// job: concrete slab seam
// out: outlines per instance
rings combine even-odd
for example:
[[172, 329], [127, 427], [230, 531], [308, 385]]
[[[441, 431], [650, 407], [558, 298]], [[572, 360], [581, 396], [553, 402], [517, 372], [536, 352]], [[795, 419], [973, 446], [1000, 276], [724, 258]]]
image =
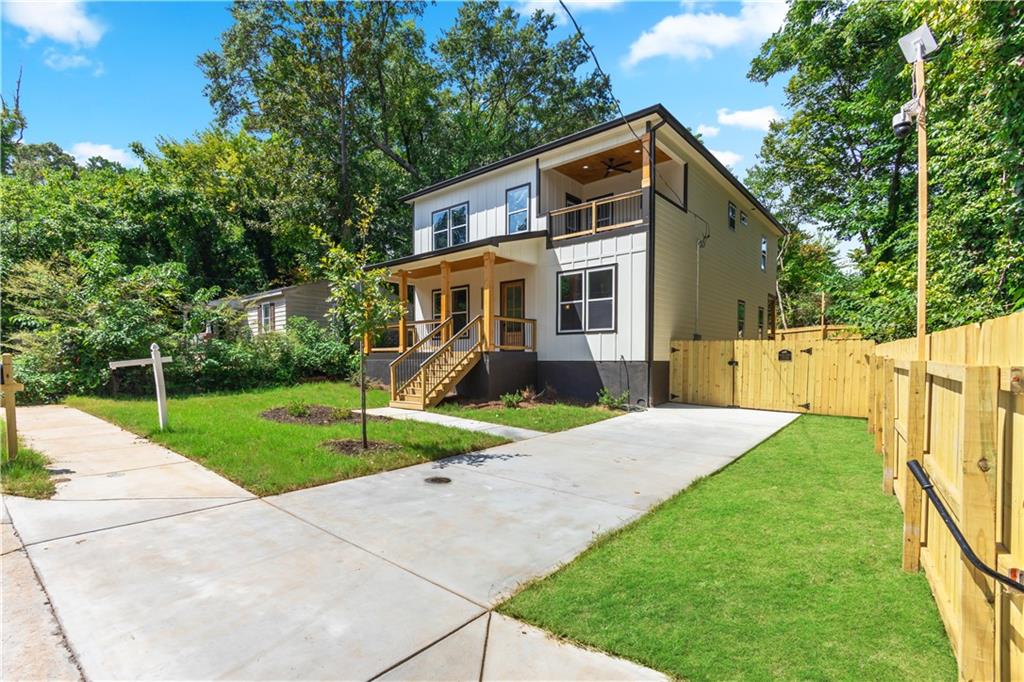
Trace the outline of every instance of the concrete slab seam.
[[460, 625], [431, 642], [391, 665], [385, 669], [369, 678], [367, 682], [372, 682], [376, 680], [438, 644], [482, 618], [487, 617], [489, 620], [490, 611], [486, 611], [478, 614]]

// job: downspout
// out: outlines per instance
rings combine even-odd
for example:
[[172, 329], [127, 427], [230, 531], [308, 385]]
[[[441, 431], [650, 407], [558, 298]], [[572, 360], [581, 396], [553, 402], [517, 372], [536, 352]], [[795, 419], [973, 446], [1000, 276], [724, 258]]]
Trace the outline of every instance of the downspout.
[[646, 407], [653, 406], [652, 380], [653, 374], [653, 336], [655, 253], [655, 205], [656, 171], [656, 130], [666, 123], [663, 119], [655, 125], [647, 124], [647, 131], [650, 136], [649, 141], [650, 147], [648, 160], [650, 185], [645, 196], [649, 206], [648, 213], [647, 275], [647, 306], [646, 345], [645, 350], [647, 370], [647, 384]]

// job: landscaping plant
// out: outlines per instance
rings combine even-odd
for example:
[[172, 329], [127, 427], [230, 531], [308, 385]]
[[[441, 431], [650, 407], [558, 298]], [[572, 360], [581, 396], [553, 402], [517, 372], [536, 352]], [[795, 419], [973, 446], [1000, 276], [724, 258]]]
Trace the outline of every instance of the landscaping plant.
[[627, 390], [617, 394], [609, 390], [604, 386], [598, 391], [597, 398], [597, 404], [609, 409], [623, 411], [627, 409], [629, 400], [629, 394]]
[[523, 399], [523, 395], [519, 390], [511, 393], [506, 393], [501, 395], [501, 400], [505, 408], [518, 408]]

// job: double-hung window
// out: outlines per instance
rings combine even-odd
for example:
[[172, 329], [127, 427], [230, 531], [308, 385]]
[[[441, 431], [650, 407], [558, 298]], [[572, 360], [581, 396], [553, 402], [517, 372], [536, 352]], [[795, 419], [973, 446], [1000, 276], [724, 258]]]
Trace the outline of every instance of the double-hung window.
[[736, 207], [734, 203], [728, 201], [728, 212], [727, 210], [728, 225], [729, 229], [734, 230], [736, 229]]
[[468, 202], [432, 213], [432, 219], [433, 249], [437, 250], [466, 243], [468, 235]]
[[768, 253], [768, 242], [767, 238], [762, 237], [761, 241], [760, 258], [760, 267], [761, 271], [766, 271], [767, 267]]
[[275, 303], [270, 302], [260, 304], [260, 323], [259, 325], [261, 332], [270, 332], [275, 330]]
[[740, 222], [741, 226], [746, 227], [747, 227], [748, 223], [747, 215], [744, 211], [740, 211]]
[[745, 335], [745, 301], [739, 300], [737, 303], [737, 337], [742, 339]]
[[615, 308], [616, 274], [614, 266], [609, 266], [558, 274], [558, 293], [559, 299], [557, 329], [558, 333], [573, 333], [615, 330]]
[[506, 190], [507, 234], [514, 234], [527, 231], [529, 227], [530, 184]]

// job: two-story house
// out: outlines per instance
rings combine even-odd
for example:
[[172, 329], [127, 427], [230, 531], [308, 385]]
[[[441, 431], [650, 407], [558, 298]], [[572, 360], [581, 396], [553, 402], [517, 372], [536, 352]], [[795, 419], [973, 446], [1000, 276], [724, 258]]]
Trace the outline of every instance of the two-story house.
[[454, 387], [461, 394], [487, 398], [528, 385], [592, 402], [601, 387], [617, 393], [629, 390], [630, 403], [650, 405], [668, 400], [670, 340], [686, 338], [724, 339], [769, 337], [774, 332], [777, 241], [785, 232], [766, 208], [663, 106], [655, 105], [413, 192], [403, 198], [413, 208], [413, 254], [381, 264], [389, 270], [407, 309], [383, 349], [368, 343], [371, 373], [391, 385], [393, 404], [420, 408], [437, 402]]

